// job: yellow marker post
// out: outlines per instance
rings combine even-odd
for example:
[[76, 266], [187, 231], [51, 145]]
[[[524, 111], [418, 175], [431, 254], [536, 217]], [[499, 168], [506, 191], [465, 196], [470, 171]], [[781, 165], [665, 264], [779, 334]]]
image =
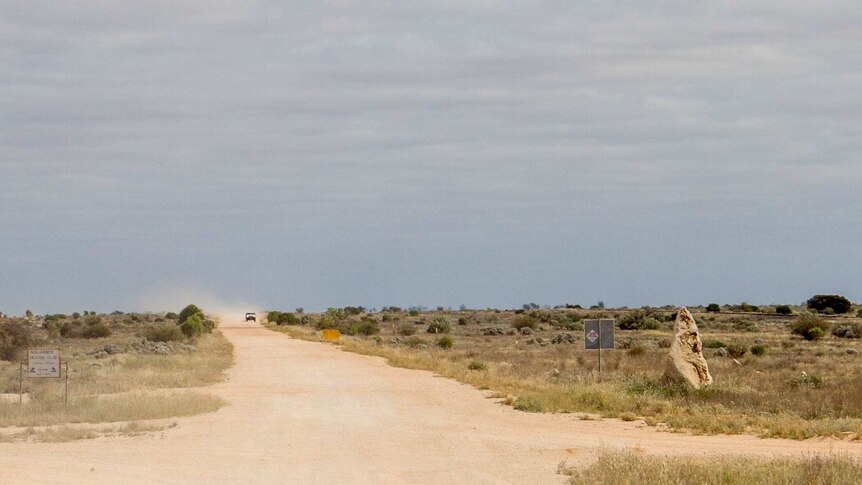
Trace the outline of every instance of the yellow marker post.
[[340, 334], [339, 330], [335, 329], [325, 329], [327, 330], [322, 330], [322, 338], [326, 340], [337, 340], [340, 338]]

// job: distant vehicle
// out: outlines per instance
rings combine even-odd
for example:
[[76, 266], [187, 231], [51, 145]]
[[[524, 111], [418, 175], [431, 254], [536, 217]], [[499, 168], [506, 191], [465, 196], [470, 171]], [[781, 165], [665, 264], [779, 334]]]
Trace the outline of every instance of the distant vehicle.
[[246, 322], [251, 321], [255, 321], [256, 323], [256, 314], [252, 312], [249, 312], [245, 314], [245, 320]]

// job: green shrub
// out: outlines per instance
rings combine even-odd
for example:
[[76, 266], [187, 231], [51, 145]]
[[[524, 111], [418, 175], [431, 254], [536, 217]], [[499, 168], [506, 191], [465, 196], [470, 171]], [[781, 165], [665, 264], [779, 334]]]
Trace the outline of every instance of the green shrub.
[[775, 313], [781, 315], [790, 315], [793, 313], [792, 310], [789, 305], [777, 305], [775, 308]]
[[842, 314], [850, 311], [852, 304], [847, 298], [839, 295], [815, 295], [807, 301], [807, 307], [818, 312], [825, 313], [827, 309], [831, 309], [836, 314]]
[[196, 338], [202, 335], [205, 331], [204, 320], [199, 312], [188, 317], [179, 327], [183, 334], [190, 339]]
[[166, 319], [175, 320], [179, 318], [179, 316], [177, 313], [171, 312], [167, 312], [164, 317]]
[[182, 324], [189, 318], [194, 315], [199, 314], [201, 315], [201, 320], [203, 320], [203, 312], [200, 308], [193, 304], [190, 304], [183, 308], [178, 316], [178, 324]]
[[753, 346], [749, 349], [752, 355], [758, 356], [762, 356], [766, 354], [767, 349], [766, 345], [758, 344]]
[[281, 326], [282, 325], [300, 325], [301, 321], [294, 313], [288, 312], [271, 311], [267, 315], [267, 321], [274, 324]]
[[444, 336], [437, 340], [437, 346], [444, 349], [450, 349], [453, 345], [453, 340], [448, 336]]
[[720, 306], [716, 303], [711, 303], [705, 307], [707, 312], [717, 313], [721, 311]]
[[791, 333], [802, 336], [806, 340], [816, 340], [822, 337], [829, 330], [830, 324], [825, 320], [814, 314], [805, 312], [799, 315], [791, 325]]
[[416, 332], [416, 328], [414, 325], [407, 323], [400, 323], [397, 328], [397, 334], [404, 336], [413, 336]]
[[101, 317], [96, 315], [90, 315], [84, 319], [84, 323], [87, 325], [95, 325], [100, 323], [101, 321]]
[[742, 302], [739, 306], [739, 310], [742, 312], [757, 312], [760, 310], [758, 306], [753, 305], [749, 304], [746, 302]]
[[468, 365], [468, 369], [471, 370], [478, 371], [482, 371], [487, 370], [487, 366], [484, 362], [477, 361], [473, 360], [475, 361], [471, 361]]
[[180, 327], [174, 324], [166, 323], [147, 327], [144, 331], [144, 339], [154, 342], [160, 342], [181, 341], [185, 339], [185, 336]]
[[516, 330], [520, 330], [523, 328], [528, 327], [534, 330], [539, 327], [539, 322], [535, 321], [537, 320], [531, 316], [527, 315], [522, 315], [512, 320], [512, 325]]
[[0, 323], [0, 360], [13, 361], [21, 357], [24, 352], [33, 342], [33, 336], [30, 327], [23, 323], [11, 322]]
[[452, 327], [451, 323], [447, 318], [440, 316], [433, 318], [427, 329], [427, 333], [433, 333], [437, 334], [442, 333], [450, 333]]
[[380, 333], [380, 329], [378, 324], [372, 320], [364, 320], [360, 322], [357, 328], [357, 333], [361, 335], [368, 336], [375, 335]]
[[724, 347], [728, 347], [727, 346], [724, 342], [716, 340], [708, 340], [703, 342], [703, 347], [706, 348], [715, 349]]
[[78, 320], [74, 320], [70, 322], [65, 322], [61, 325], [59, 333], [62, 337], [67, 338], [79, 338], [82, 331], [83, 324]]
[[619, 330], [645, 330], [649, 329], [654, 330], [661, 328], [661, 322], [655, 318], [655, 314], [647, 310], [635, 310], [625, 314], [618, 320]]
[[99, 322], [98, 323], [86, 325], [86, 326], [81, 332], [81, 337], [89, 339], [98, 338], [102, 338], [110, 336], [112, 333], [111, 329], [103, 323]]

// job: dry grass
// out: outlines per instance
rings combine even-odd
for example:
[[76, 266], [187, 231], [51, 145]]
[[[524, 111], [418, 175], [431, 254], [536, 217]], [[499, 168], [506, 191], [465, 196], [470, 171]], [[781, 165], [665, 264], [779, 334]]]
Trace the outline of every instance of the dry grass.
[[29, 427], [23, 431], [4, 434], [0, 434], [0, 442], [49, 442], [53, 443], [74, 441], [111, 436], [128, 436], [133, 437], [166, 430], [177, 426], [177, 422], [167, 423], [151, 423], [143, 424], [136, 421], [117, 426], [84, 427], [67, 425], [38, 428]]
[[568, 468], [561, 464], [558, 469], [560, 473], [572, 476], [570, 484], [604, 484], [659, 485], [678, 483], [728, 485], [771, 484], [811, 484], [848, 485], [862, 483], [862, 463], [847, 456], [836, 455], [822, 456], [814, 455], [799, 459], [763, 459], [747, 457], [720, 457], [716, 458], [666, 457], [647, 456], [630, 450], [621, 451], [599, 450], [597, 462], [582, 470]]
[[133, 393], [102, 397], [94, 396], [71, 399], [68, 406], [64, 406], [62, 395], [41, 396], [25, 406], [9, 403], [0, 404], [0, 427], [14, 426], [20, 427], [53, 425], [71, 423], [96, 423], [159, 419], [200, 414], [215, 411], [225, 403], [221, 398], [207, 394], [191, 392], [176, 392], [178, 393], [157, 394]]
[[[384, 357], [394, 366], [428, 370], [508, 397], [503, 401], [521, 410], [535, 412], [580, 412], [627, 419], [644, 418], [646, 423], [675, 430], [709, 434], [748, 434], [796, 439], [824, 436], [862, 440], [862, 386], [857, 385], [862, 366], [860, 355], [845, 352], [849, 348], [862, 351], [861, 340], [828, 338], [813, 343], [790, 337], [788, 321], [764, 316], [700, 315], [703, 341], [719, 341], [746, 349], [763, 344], [768, 350], [764, 356], [746, 355], [737, 359], [716, 356], [713, 348], [705, 351], [716, 385], [700, 391], [661, 382], [667, 351], [663, 346], [671, 336], [671, 330], [617, 331], [618, 350], [603, 353], [603, 378], [598, 380], [596, 353], [583, 350], [582, 332], [570, 331], [578, 340], [573, 344], [550, 344], [543, 346], [525, 343], [530, 337], [541, 336], [546, 342], [563, 331], [546, 328], [529, 337], [517, 334], [484, 336], [479, 329], [490, 326], [507, 329], [516, 316], [509, 312], [475, 312], [470, 318], [480, 324], [455, 325], [451, 336], [455, 344], [451, 350], [410, 346], [406, 340], [397, 341], [397, 325], [413, 324], [420, 319], [430, 320], [430, 313], [408, 318], [402, 315], [398, 321], [381, 325], [383, 333], [379, 339], [344, 337], [339, 344], [345, 350]], [[299, 338], [319, 340], [317, 333], [306, 327], [273, 327]], [[472, 362], [484, 363], [485, 370], [469, 370]], [[643, 352], [628, 354], [623, 348], [642, 347]], [[450, 319], [456, 322], [459, 312], [452, 312]], [[424, 326], [415, 325], [423, 337]]]

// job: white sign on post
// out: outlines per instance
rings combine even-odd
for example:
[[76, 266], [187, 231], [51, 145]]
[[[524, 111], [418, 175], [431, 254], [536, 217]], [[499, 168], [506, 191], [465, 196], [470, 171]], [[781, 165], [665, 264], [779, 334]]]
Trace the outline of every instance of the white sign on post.
[[28, 355], [28, 378], [60, 378], [60, 366], [61, 358], [59, 349], [30, 349]]

